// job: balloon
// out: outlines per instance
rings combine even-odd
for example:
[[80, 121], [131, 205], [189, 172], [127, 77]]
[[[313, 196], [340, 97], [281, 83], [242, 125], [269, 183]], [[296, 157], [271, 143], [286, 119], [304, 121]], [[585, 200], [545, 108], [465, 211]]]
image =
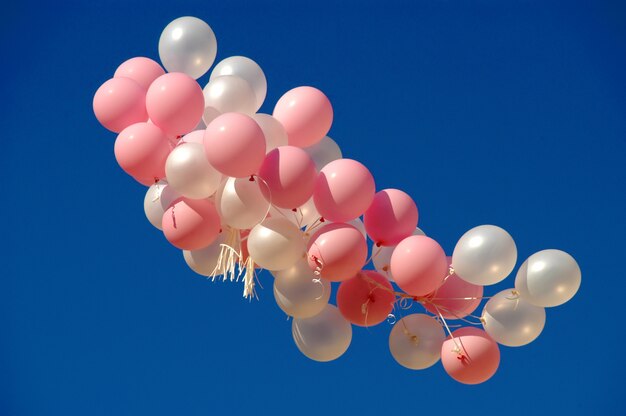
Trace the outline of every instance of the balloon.
[[265, 157], [265, 141], [262, 130], [252, 118], [243, 114], [235, 113], [227, 113], [221, 115], [212, 121], [207, 127], [204, 138], [204, 146], [208, 161], [219, 171], [228, 176], [235, 177], [247, 177], [257, 172]]
[[272, 206], [270, 210], [270, 215], [273, 217], [282, 217], [286, 218], [291, 222], [295, 224], [300, 228], [307, 227], [319, 220], [320, 216], [316, 209], [312, 197], [306, 202], [295, 210], [289, 209], [279, 208]]
[[233, 75], [244, 79], [253, 89], [256, 100], [256, 109], [261, 107], [266, 96], [267, 90], [267, 83], [265, 75], [259, 65], [251, 59], [243, 56], [233, 56], [223, 60], [216, 65], [211, 74], [210, 80], [219, 77]]
[[214, 33], [208, 24], [198, 18], [187, 16], [176, 19], [167, 25], [163, 31], [159, 40], [158, 50], [161, 61], [168, 72], [182, 72], [195, 79], [199, 78], [207, 72], [215, 60], [217, 49], [217, 43]]
[[441, 359], [445, 370], [453, 379], [464, 384], [478, 384], [486, 381], [494, 375], [499, 365], [500, 359], [500, 352], [497, 344], [486, 332], [474, 327], [464, 327], [456, 330], [452, 334], [453, 338], [448, 338], [443, 344], [441, 350]]
[[222, 175], [210, 165], [205, 156], [203, 145], [196, 143], [183, 143], [175, 148], [170, 154], [166, 162], [165, 169], [167, 178], [170, 186], [184, 196], [191, 199], [204, 199], [209, 197], [215, 193], [219, 187]]
[[[396, 246], [382, 246], [373, 248], [372, 260], [374, 267], [378, 272], [387, 277], [387, 280], [394, 281], [393, 277], [391, 273], [390, 264], [392, 253]], [[417, 228], [413, 231], [412, 235], [425, 235], [421, 229]], [[364, 225], [363, 227], [363, 232], [365, 233]]]
[[162, 223], [162, 229], [168, 241], [176, 247], [185, 250], [196, 250], [210, 245], [217, 237], [220, 232], [220, 219], [214, 205], [210, 200], [204, 199], [195, 200], [185, 198], [181, 198], [176, 201], [168, 208], [163, 216]]
[[344, 319], [336, 307], [332, 305], [328, 304], [320, 313], [310, 318], [295, 318], [292, 323], [292, 334], [297, 347], [304, 355], [313, 360], [321, 362], [325, 362], [334, 360], [338, 358], [346, 352], [351, 342], [352, 336], [352, 329], [350, 323]]
[[153, 183], [155, 178], [159, 179], [165, 177], [165, 163], [171, 150], [170, 142], [160, 129], [155, 125], [148, 123], [136, 123], [124, 129], [118, 136], [115, 142], [114, 151], [117, 162], [124, 171], [133, 177], [144, 178], [153, 178]]
[[439, 244], [434, 240], [428, 237], [419, 235], [415, 235], [406, 238], [399, 243], [394, 250], [391, 258], [390, 267], [396, 284], [408, 294], [416, 296], [424, 296], [432, 292], [439, 287], [448, 273], [448, 264], [445, 253]]
[[148, 117], [145, 100], [146, 94], [146, 90], [133, 80], [129, 78], [120, 77], [111, 79], [102, 84], [96, 92], [93, 101], [93, 107], [94, 113], [101, 125], [111, 131], [118, 133], [133, 124], [147, 121]]
[[114, 78], [124, 77], [129, 78], [137, 82], [143, 89], [147, 91], [151, 83], [160, 76], [165, 74], [164, 70], [158, 63], [151, 59], [144, 57], [134, 57], [122, 63], [115, 72]]
[[201, 130], [195, 130], [185, 135], [181, 138], [179, 142], [180, 144], [187, 143], [194, 143], [203, 145], [204, 139], [204, 129], [199, 129]]
[[195, 250], [183, 250], [184, 260], [191, 269], [198, 274], [205, 276], [211, 276], [215, 271], [216, 274], [222, 274], [223, 270], [217, 268], [218, 263], [222, 247], [220, 245], [226, 243], [226, 238], [224, 233], [220, 233], [214, 242], [206, 247]]
[[395, 302], [395, 297], [392, 286], [385, 277], [374, 271], [367, 271], [363, 270], [355, 276], [342, 282], [339, 287], [337, 294], [337, 306], [344, 317], [352, 323], [361, 326], [373, 326], [385, 321], [392, 310]]
[[178, 199], [181, 195], [176, 192], [165, 180], [161, 180], [157, 183], [153, 183], [148, 190], [144, 198], [144, 212], [149, 221], [152, 225], [162, 231], [162, 217], [174, 200]]
[[364, 214], [364, 223], [367, 233], [376, 244], [386, 246], [396, 245], [405, 238], [411, 235], [418, 223], [418, 211], [415, 203], [410, 196], [401, 190], [393, 189], [386, 189], [376, 193], [371, 204]]
[[272, 204], [282, 208], [296, 208], [307, 202], [312, 195], [317, 175], [314, 165], [308, 154], [298, 147], [290, 146], [283, 146], [273, 150], [267, 154], [259, 170], [259, 175], [268, 187], [260, 187], [265, 196]]
[[268, 218], [261, 223], [255, 226], [250, 232], [247, 242], [247, 246], [251, 257], [256, 264], [268, 270], [282, 270], [290, 268], [299, 260], [303, 257], [304, 251], [304, 242], [302, 232], [293, 224], [286, 219], [282, 218]]
[[581, 282], [581, 271], [575, 259], [567, 253], [559, 250], [550, 249], [537, 252], [529, 257], [518, 270], [515, 281], [515, 288], [524, 300], [534, 305], [545, 307], [552, 307], [560, 305], [571, 299], [579, 289]]
[[171, 136], [179, 136], [191, 132], [202, 118], [204, 107], [204, 100], [201, 88], [194, 79], [184, 73], [167, 73], [158, 78], [151, 84], [146, 96], [146, 108], [151, 121], [158, 126], [167, 134]]
[[305, 86], [292, 89], [283, 95], [278, 101], [272, 115], [282, 123], [288, 135], [289, 145], [303, 147], [311, 146], [320, 141], [328, 132], [331, 126], [333, 118], [333, 110], [330, 102], [326, 96], [319, 90], [312, 87]]
[[218, 111], [218, 110], [214, 108], [209, 106], [205, 106], [204, 113], [203, 111], [202, 121], [204, 125], [203, 129], [206, 129], [206, 125], [207, 126], [216, 118], [222, 113]]
[[205, 103], [205, 107], [210, 107], [222, 113], [233, 112], [239, 112], [251, 115], [255, 113], [259, 108], [256, 103], [256, 99], [254, 91], [248, 82], [239, 77], [229, 75], [212, 78], [206, 86], [203, 91]]
[[222, 220], [226, 224], [233, 228], [242, 230], [246, 229], [250, 229], [264, 220], [268, 211], [269, 205], [260, 189], [261, 184], [257, 180], [251, 181], [246, 178], [228, 178], [220, 187], [216, 196], [216, 206]]
[[280, 122], [270, 115], [259, 113], [253, 115], [252, 118], [258, 123], [262, 130], [266, 140], [266, 153], [268, 153], [274, 149], [281, 146], [286, 146], [288, 143], [287, 134], [284, 128]]
[[452, 263], [456, 273], [462, 279], [474, 284], [486, 286], [500, 282], [510, 274], [514, 267], [517, 259], [517, 251], [515, 243], [511, 236], [506, 231], [499, 227], [491, 225], [482, 225], [469, 230], [460, 238], [455, 247], [452, 257]]
[[[444, 281], [442, 285], [433, 292], [427, 296], [427, 300], [423, 305], [427, 310], [436, 315], [441, 314], [444, 319], [458, 319], [463, 318], [470, 314], [480, 305], [483, 294], [483, 287], [465, 281], [453, 273]], [[451, 257], [447, 257], [448, 265], [451, 265]]]
[[482, 316], [483, 327], [488, 334], [498, 343], [512, 347], [525, 345], [536, 339], [542, 331], [544, 327], [546, 318], [545, 309], [541, 307], [533, 305], [520, 298], [518, 294], [510, 288], [499, 293], [489, 299], [484, 308]]
[[339, 147], [335, 141], [326, 135], [321, 141], [311, 146], [303, 148], [313, 160], [318, 171], [320, 170], [329, 163], [335, 160], [342, 158], [342, 153]]
[[442, 346], [446, 337], [441, 324], [432, 317], [424, 314], [411, 314], [401, 319], [394, 325], [389, 337], [389, 348], [392, 355], [396, 362], [404, 367], [415, 370], [421, 370], [432, 366], [440, 359]]
[[375, 185], [373, 177], [367, 168], [357, 161], [349, 159], [341, 159], [331, 162], [322, 169], [317, 178], [313, 195], [315, 204], [318, 211], [325, 219], [335, 222], [343, 222], [351, 220], [363, 214], [373, 201], [375, 190]]
[[307, 262], [303, 260], [298, 260], [298, 262], [288, 269], [272, 272], [275, 278], [274, 283], [274, 295], [277, 305], [288, 315], [297, 318], [308, 318], [316, 315], [322, 311], [328, 303], [332, 289], [329, 281], [321, 280], [309, 269]]
[[344, 222], [353, 226], [358, 229], [366, 240], [367, 240], [367, 236], [364, 224], [363, 223], [359, 218], [356, 218], [349, 221]]
[[351, 225], [340, 223], [331, 223], [323, 226], [312, 235], [308, 243], [307, 256], [310, 268], [319, 271], [322, 278], [332, 281], [340, 281], [348, 279], [356, 275], [365, 264], [367, 253], [367, 245], [363, 236], [356, 228]]

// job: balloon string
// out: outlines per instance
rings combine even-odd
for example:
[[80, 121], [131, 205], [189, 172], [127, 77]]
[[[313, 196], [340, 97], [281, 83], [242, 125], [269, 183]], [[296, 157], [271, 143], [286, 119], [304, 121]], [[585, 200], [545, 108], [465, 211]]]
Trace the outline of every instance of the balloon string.
[[365, 265], [366, 265], [373, 261], [376, 256], [378, 256], [382, 249], [382, 246], [376, 246], [376, 249], [372, 251], [372, 253], [368, 260], [366, 261]]
[[267, 182], [260, 176], [256, 174], [252, 174], [254, 175], [251, 175], [250, 180], [258, 179], [260, 182], [264, 184], [267, 190], [268, 194], [268, 206], [267, 208], [264, 216], [260, 223], [266, 220], [269, 215], [272, 207], [273, 207], [272, 200], [272, 195], [271, 190]]
[[151, 202], [155, 202], [159, 200], [161, 198], [162, 192], [165, 187], [165, 185], [163, 184], [159, 184], [158, 182], [156, 183], [155, 184], [155, 193], [154, 197]]

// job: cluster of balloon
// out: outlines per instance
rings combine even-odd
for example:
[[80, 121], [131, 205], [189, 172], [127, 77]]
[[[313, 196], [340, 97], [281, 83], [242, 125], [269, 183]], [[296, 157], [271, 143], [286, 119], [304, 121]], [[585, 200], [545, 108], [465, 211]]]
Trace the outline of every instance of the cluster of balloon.
[[[518, 253], [513, 239], [504, 229], [491, 225], [478, 226], [463, 234], [448, 258], [441, 246], [418, 228], [418, 208], [411, 197], [399, 189], [376, 190], [373, 176], [363, 164], [343, 157], [339, 146], [328, 135], [334, 113], [328, 98], [316, 88], [305, 86], [291, 89], [278, 100], [271, 115], [258, 113], [267, 93], [266, 77], [256, 61], [240, 56], [229, 57], [216, 64], [204, 89], [195, 81], [211, 68], [217, 53], [216, 37], [208, 24], [194, 17], [182, 17], [168, 24], [158, 41], [161, 64], [144, 57], [129, 58], [97, 91], [92, 104], [97, 119], [106, 128], [118, 134], [113, 151], [121, 168], [140, 183], [149, 186], [144, 201], [146, 217], [182, 254], [190, 269], [203, 276], [244, 281], [244, 297], [255, 297], [256, 268], [268, 269], [274, 277], [274, 294], [277, 305], [292, 318], [293, 341], [304, 355], [316, 361], [336, 360], [348, 349], [352, 336], [352, 325], [369, 326], [388, 321], [395, 322], [388, 341], [392, 357], [408, 369], [426, 369], [440, 360], [447, 374], [463, 384], [483, 383], [495, 373], [500, 361], [499, 345], [522, 346], [537, 338], [545, 325], [545, 308], [557, 306], [572, 298], [580, 286], [581, 272], [574, 258], [560, 250], [543, 250], [528, 257], [518, 270], [514, 286], [487, 299], [482, 288], [502, 281], [514, 270]], [[394, 318], [416, 304], [422, 304], [425, 312]], [[333, 281], [339, 283], [336, 306], [329, 304]], [[487, 300], [480, 315], [473, 314], [483, 299]], [[363, 270], [371, 260], [375, 270]], [[373, 243], [369, 259], [368, 239]], [[469, 324], [453, 331], [461, 322]]]

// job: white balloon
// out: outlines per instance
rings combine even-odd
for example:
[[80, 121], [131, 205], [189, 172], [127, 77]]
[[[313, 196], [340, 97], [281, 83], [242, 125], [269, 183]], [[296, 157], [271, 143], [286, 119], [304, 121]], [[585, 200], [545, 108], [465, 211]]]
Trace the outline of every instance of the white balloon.
[[455, 247], [452, 257], [452, 266], [459, 277], [470, 283], [480, 285], [490, 285], [500, 282], [510, 274], [515, 266], [517, 258], [517, 251], [515, 243], [510, 234], [500, 227], [489, 225], [482, 225], [469, 230], [460, 238]]
[[215, 270], [217, 275], [223, 273], [223, 271], [218, 269], [216, 271], [221, 249], [221, 244], [225, 243], [226, 238], [224, 233], [220, 233], [217, 239], [210, 245], [204, 248], [190, 251], [187, 250], [183, 250], [184, 259], [188, 266], [195, 272], [201, 275], [210, 276]]
[[[393, 282], [394, 281], [393, 277], [391, 273], [390, 265], [391, 257], [396, 246], [384, 246], [380, 247], [373, 247], [373, 253], [372, 260], [376, 271], [384, 275], [389, 280]], [[426, 235], [420, 228], [416, 228], [412, 235]]]
[[196, 143], [183, 143], [175, 148], [170, 154], [167, 159], [165, 167], [166, 175], [169, 185], [184, 196], [193, 199], [201, 199], [208, 198], [216, 192], [219, 186], [222, 177], [221, 173], [211, 166], [206, 158], [203, 145]]
[[560, 250], [550, 249], [537, 252], [529, 257], [522, 265], [516, 274], [515, 287], [523, 299], [534, 305], [545, 307], [552, 307], [560, 305], [571, 299], [577, 292], [581, 283], [581, 271], [575, 259], [567, 253]]
[[160, 36], [158, 49], [161, 61], [168, 72], [183, 72], [195, 79], [199, 78], [207, 72], [215, 60], [217, 49], [217, 43], [214, 32], [208, 24], [198, 18], [187, 16], [176, 19], [167, 25]]
[[221, 185], [216, 195], [216, 207], [223, 222], [233, 228], [241, 230], [250, 229], [261, 222], [265, 218], [270, 204], [265, 198], [262, 193], [257, 180], [251, 181], [247, 178], [234, 178], [230, 177]]
[[322, 169], [324, 166], [333, 161], [342, 158], [342, 153], [338, 145], [334, 140], [327, 136], [325, 136], [321, 141], [309, 147], [303, 148], [313, 160], [318, 171]]
[[210, 80], [203, 90], [205, 105], [205, 115], [207, 111], [206, 108], [211, 107], [221, 113], [234, 112], [238, 112], [250, 115], [255, 114], [259, 107], [257, 106], [254, 91], [247, 81], [239, 77], [230, 75], [215, 78]]
[[253, 228], [248, 237], [247, 247], [252, 260], [261, 267], [268, 270], [283, 270], [291, 267], [299, 260], [303, 258], [305, 250], [305, 246], [303, 234], [299, 228], [288, 220], [284, 218], [268, 218]]
[[272, 217], [285, 218], [300, 228], [306, 227], [311, 225], [320, 218], [320, 214], [318, 213], [312, 198], [312, 196], [308, 201], [296, 210], [280, 208], [273, 206], [271, 208], [270, 213]]
[[482, 316], [483, 327], [488, 334], [497, 342], [503, 345], [514, 347], [528, 344], [537, 338], [544, 328], [546, 318], [545, 309], [531, 304], [522, 299], [516, 292], [511, 289], [507, 289], [497, 294], [489, 299], [484, 308]]
[[249, 58], [242, 56], [234, 56], [225, 59], [218, 63], [211, 73], [210, 80], [222, 76], [232, 75], [237, 76], [247, 81], [252, 88], [256, 98], [257, 109], [261, 107], [265, 99], [267, 91], [267, 80], [261, 68], [256, 62]]
[[440, 360], [441, 352], [441, 348], [446, 337], [444, 330], [441, 324], [431, 316], [424, 314], [411, 314], [401, 319], [394, 325], [389, 337], [389, 345], [390, 351], [394, 359], [401, 365], [407, 368], [416, 370], [428, 368]]
[[355, 218], [355, 219], [348, 221], [345, 222], [353, 226], [362, 233], [366, 241], [367, 241], [367, 235], [365, 227], [363, 221], [359, 218]]
[[277, 304], [286, 314], [296, 318], [308, 318], [316, 315], [322, 311], [328, 303], [331, 292], [331, 285], [329, 281], [320, 278], [313, 273], [305, 260], [299, 260], [296, 264], [285, 270], [272, 272], [274, 276], [274, 296]]
[[346, 352], [351, 342], [352, 336], [352, 329], [350, 324], [341, 314], [335, 306], [328, 304], [322, 312], [310, 318], [301, 319], [296, 317], [292, 323], [292, 334], [297, 347], [304, 355], [313, 360], [323, 362], [331, 361], [338, 358]]
[[[218, 110], [214, 108], [206, 105], [203, 113], [202, 120], [201, 120], [204, 125], [207, 126], [216, 118], [221, 114]], [[206, 129], [206, 127], [203, 128]]]
[[150, 186], [144, 198], [144, 211], [147, 218], [152, 225], [162, 231], [162, 218], [164, 213], [169, 207], [173, 201], [181, 197], [181, 195], [172, 188], [168, 184], [165, 180], [160, 180], [160, 181]]
[[266, 140], [266, 153], [268, 153], [275, 148], [288, 145], [288, 139], [287, 134], [282, 124], [277, 119], [272, 116], [267, 114], [257, 113], [252, 116], [252, 117], [262, 129]]

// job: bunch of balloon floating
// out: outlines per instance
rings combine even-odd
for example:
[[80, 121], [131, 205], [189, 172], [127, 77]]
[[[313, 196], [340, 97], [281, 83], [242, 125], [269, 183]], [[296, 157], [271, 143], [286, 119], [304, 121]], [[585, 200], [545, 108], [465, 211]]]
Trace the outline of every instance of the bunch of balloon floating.
[[[92, 107], [101, 125], [118, 134], [113, 151], [121, 169], [148, 188], [144, 201], [145, 215], [173, 246], [182, 249], [185, 261], [194, 272], [215, 279], [243, 281], [245, 298], [255, 296], [256, 269], [268, 269], [274, 277], [274, 296], [279, 307], [292, 318], [292, 331], [295, 344], [308, 358], [322, 362], [337, 359], [348, 349], [352, 336], [352, 325], [369, 326], [389, 321], [393, 326], [388, 340], [392, 357], [402, 366], [415, 370], [428, 368], [440, 360], [446, 372], [460, 383], [475, 384], [488, 380], [496, 371], [500, 360], [499, 344], [518, 347], [532, 342], [542, 331], [546, 316], [544, 308], [560, 305], [572, 298], [580, 286], [581, 272], [575, 260], [567, 253], [554, 249], [537, 252], [524, 261], [517, 272], [514, 287], [486, 298], [482, 287], [500, 282], [512, 273], [518, 259], [514, 239], [503, 229], [492, 225], [481, 225], [465, 232], [448, 258], [440, 245], [417, 228], [418, 210], [411, 197], [399, 189], [376, 190], [373, 176], [363, 164], [343, 157], [339, 147], [328, 135], [334, 112], [327, 97], [316, 88], [305, 86], [291, 89], [278, 100], [271, 115], [257, 113], [266, 96], [267, 84], [263, 71], [253, 60], [240, 56], [228, 57], [213, 67], [208, 84], [202, 89], [196, 80], [210, 70], [218, 50], [213, 30], [203, 21], [193, 17], [182, 17], [168, 24], [158, 41], [161, 64], [141, 56], [124, 61], [95, 94]], [[339, 282], [335, 306], [328, 304], [333, 282]], [[420, 303], [425, 312], [408, 314], [411, 306]], [[479, 315], [474, 313], [483, 299], [488, 299]], [[371, 262], [375, 270], [363, 270]]]

